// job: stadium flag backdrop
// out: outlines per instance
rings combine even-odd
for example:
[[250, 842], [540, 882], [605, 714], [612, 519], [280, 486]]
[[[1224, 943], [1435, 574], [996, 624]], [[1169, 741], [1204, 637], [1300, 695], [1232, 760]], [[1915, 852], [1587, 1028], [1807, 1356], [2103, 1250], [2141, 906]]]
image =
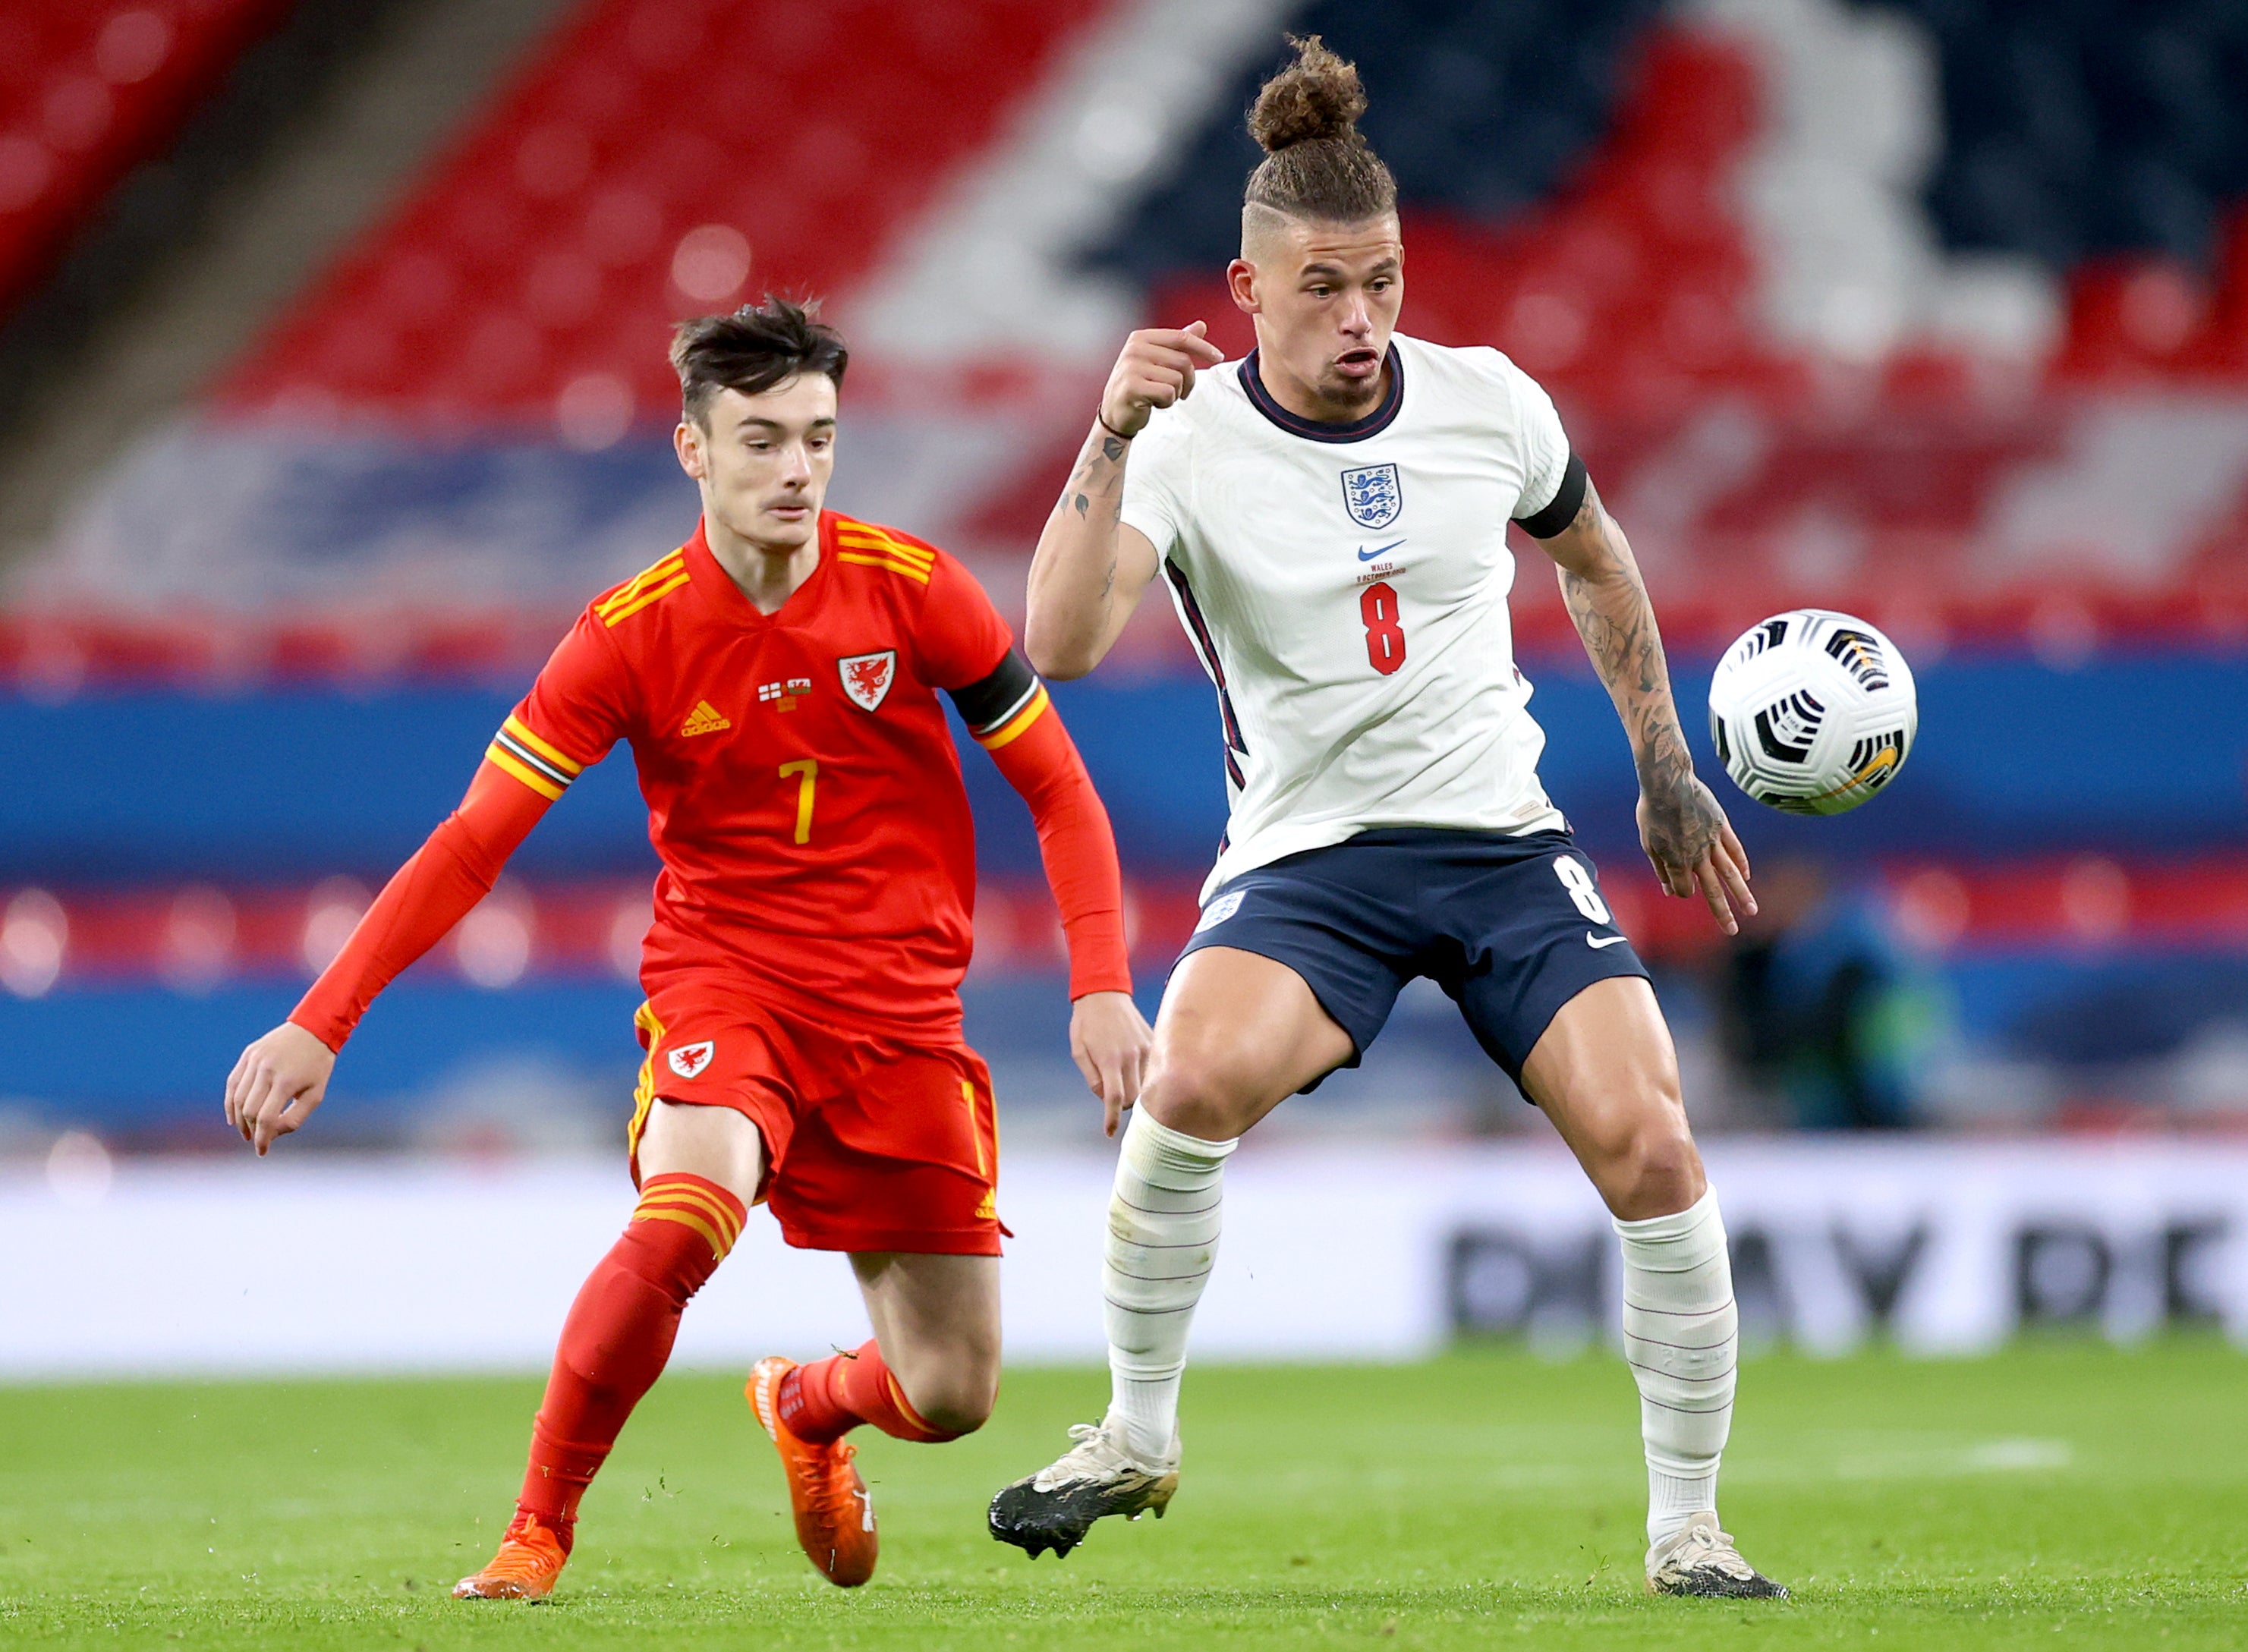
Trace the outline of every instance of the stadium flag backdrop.
[[[615, 1168], [566, 1160], [463, 1167], [359, 1161], [235, 1164], [124, 1161], [112, 1177], [0, 1180], [0, 1378], [96, 1374], [543, 1368], [558, 1325], [586, 1269], [612, 1239], [627, 1188]], [[2074, 1325], [2126, 1341], [2172, 1326], [2204, 1325], [2248, 1341], [2248, 1145], [2158, 1141], [1848, 1141], [1815, 1139], [1713, 1143], [1707, 1156], [1731, 1232], [1744, 1336], [1837, 1353], [1881, 1335], [1919, 1354], [1967, 1353], [1995, 1346], [2026, 1326]], [[1462, 1335], [1517, 1333], [1559, 1350], [1606, 1335], [1617, 1320], [1615, 1241], [1584, 1179], [1558, 1151], [1493, 1146], [1382, 1148], [1332, 1144], [1253, 1150], [1228, 1172], [1228, 1231], [1194, 1339], [1203, 1358], [1411, 1358]], [[1099, 1156], [1017, 1153], [1003, 1167], [1002, 1209], [1018, 1237], [1008, 1250], [1004, 1309], [1011, 1357], [1026, 1361], [1097, 1361], [1104, 1351], [1096, 1279], [1110, 1172]], [[787, 1250], [761, 1213], [685, 1321], [681, 1363], [734, 1368], [776, 1349], [805, 1356], [866, 1334], [842, 1257]], [[516, 1285], [501, 1299], [481, 1287], [497, 1271]], [[535, 1228], [555, 1241], [526, 1253], [519, 1236]], [[279, 1230], [293, 1239], [278, 1251], [258, 1237]]]

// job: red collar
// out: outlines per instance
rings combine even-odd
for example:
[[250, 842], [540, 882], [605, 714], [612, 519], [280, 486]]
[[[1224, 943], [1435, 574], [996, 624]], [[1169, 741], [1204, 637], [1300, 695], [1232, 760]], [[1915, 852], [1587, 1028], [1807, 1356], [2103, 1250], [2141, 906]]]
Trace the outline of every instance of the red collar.
[[701, 592], [712, 614], [740, 625], [756, 625], [801, 621], [816, 607], [828, 584], [827, 569], [833, 559], [835, 513], [823, 510], [818, 518], [818, 561], [812, 572], [777, 612], [768, 614], [754, 605], [716, 559], [708, 544], [706, 522], [699, 517], [694, 531], [681, 548], [692, 586]]

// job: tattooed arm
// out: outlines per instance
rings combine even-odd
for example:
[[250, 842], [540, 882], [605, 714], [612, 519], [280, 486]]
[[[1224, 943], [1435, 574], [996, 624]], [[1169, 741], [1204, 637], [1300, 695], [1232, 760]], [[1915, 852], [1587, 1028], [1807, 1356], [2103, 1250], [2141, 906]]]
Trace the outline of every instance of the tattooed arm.
[[1148, 537], [1118, 519], [1131, 440], [1145, 427], [1154, 409], [1170, 406], [1191, 392], [1196, 370], [1223, 360], [1223, 353], [1202, 337], [1202, 323], [1185, 330], [1147, 329], [1130, 335], [1104, 390], [1098, 419], [1087, 436], [1070, 480], [1042, 531], [1030, 571], [1025, 646], [1032, 666], [1047, 677], [1066, 680], [1085, 675], [1106, 655], [1157, 570], [1159, 559]]
[[1594, 667], [1607, 689], [1629, 738], [1641, 790], [1637, 816], [1643, 847], [1667, 892], [1689, 898], [1698, 887], [1719, 924], [1730, 934], [1738, 932], [1735, 911], [1754, 914], [1747, 858], [1720, 805], [1696, 773], [1680, 728], [1655, 614], [1628, 541], [1587, 480], [1584, 499], [1574, 518], [1558, 536], [1540, 541], [1557, 563], [1563, 599]]

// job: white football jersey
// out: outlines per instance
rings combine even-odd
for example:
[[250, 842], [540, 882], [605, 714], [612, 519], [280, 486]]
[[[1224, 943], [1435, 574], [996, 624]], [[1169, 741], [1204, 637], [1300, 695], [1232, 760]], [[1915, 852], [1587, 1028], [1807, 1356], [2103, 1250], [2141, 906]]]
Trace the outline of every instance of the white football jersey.
[[1569, 444], [1549, 396], [1497, 350], [1443, 347], [1397, 334], [1392, 343], [1390, 389], [1379, 409], [1348, 426], [1314, 424], [1281, 408], [1255, 376], [1254, 357], [1203, 373], [1188, 400], [1155, 414], [1127, 459], [1121, 519], [1147, 535], [1163, 559], [1160, 575], [1218, 694], [1231, 814], [1203, 900], [1238, 873], [1379, 826], [1434, 826], [1519, 833], [1565, 826], [1536, 774], [1545, 737], [1526, 709], [1532, 688], [1514, 664], [1507, 597], [1516, 571], [1505, 525], [1554, 502], [1567, 468]]

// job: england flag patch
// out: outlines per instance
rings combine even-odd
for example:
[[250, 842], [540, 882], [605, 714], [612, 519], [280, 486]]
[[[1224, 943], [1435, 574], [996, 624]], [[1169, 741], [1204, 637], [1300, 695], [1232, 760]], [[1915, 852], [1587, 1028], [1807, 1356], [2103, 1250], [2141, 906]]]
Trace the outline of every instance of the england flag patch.
[[1354, 522], [1371, 531], [1388, 528], [1402, 512], [1402, 491], [1396, 464], [1391, 463], [1344, 470], [1340, 474], [1347, 510]]

